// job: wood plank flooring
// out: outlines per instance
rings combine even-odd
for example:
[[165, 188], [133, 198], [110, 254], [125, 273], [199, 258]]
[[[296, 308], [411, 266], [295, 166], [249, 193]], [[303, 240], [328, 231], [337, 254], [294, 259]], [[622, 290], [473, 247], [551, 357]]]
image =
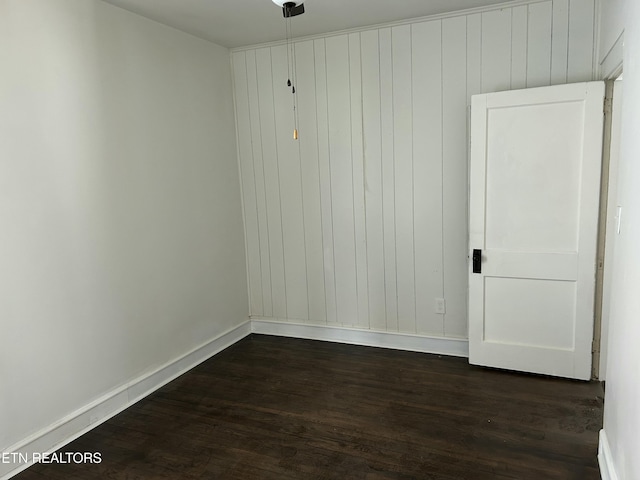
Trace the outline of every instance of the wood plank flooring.
[[600, 383], [587, 383], [471, 367], [465, 359], [297, 339], [251, 335], [65, 447], [64, 452], [101, 452], [101, 464], [37, 464], [14, 478], [20, 480], [43, 479], [279, 479], [428, 479], [432, 480], [489, 479], [600, 479], [596, 459], [598, 434], [602, 421], [603, 392]]

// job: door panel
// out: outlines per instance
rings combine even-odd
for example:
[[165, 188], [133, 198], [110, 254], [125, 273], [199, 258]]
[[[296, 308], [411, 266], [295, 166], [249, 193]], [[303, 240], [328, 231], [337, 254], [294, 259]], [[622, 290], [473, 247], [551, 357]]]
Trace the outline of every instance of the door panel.
[[472, 98], [470, 214], [470, 249], [482, 249], [482, 272], [475, 273], [469, 268], [469, 321], [470, 363], [530, 372], [585, 379], [590, 377], [600, 166], [601, 162], [603, 82], [584, 83], [478, 95]]
[[495, 277], [486, 276], [485, 281], [485, 315], [493, 320], [485, 325], [484, 339], [489, 342], [505, 343], [528, 346], [572, 349], [574, 345], [574, 325], [572, 321], [575, 317], [575, 282], [521, 278]]
[[[486, 248], [496, 248], [514, 251], [565, 251], [569, 252], [576, 251], [577, 245], [578, 211], [580, 167], [581, 163], [580, 148], [584, 109], [584, 103], [575, 102], [566, 104], [536, 105], [490, 109], [488, 123], [491, 127], [487, 139], [487, 175]], [[544, 152], [553, 152], [553, 156], [541, 155], [539, 143], [544, 143]]]

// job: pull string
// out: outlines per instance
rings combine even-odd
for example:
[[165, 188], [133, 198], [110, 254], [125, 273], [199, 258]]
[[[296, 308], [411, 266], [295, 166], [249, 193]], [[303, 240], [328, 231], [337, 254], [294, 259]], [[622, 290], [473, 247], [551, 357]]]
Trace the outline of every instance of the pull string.
[[297, 80], [297, 71], [295, 43], [293, 41], [293, 34], [292, 29], [291, 18], [290, 15], [287, 19], [288, 23], [288, 32], [290, 40], [287, 45], [287, 49], [288, 59], [290, 56], [292, 62], [291, 69], [291, 73], [293, 80], [291, 87], [292, 91], [293, 122], [294, 126], [293, 137], [294, 141], [298, 139], [298, 124], [297, 101], [297, 94], [296, 90]]
[[287, 53], [287, 86], [290, 88], [292, 84], [291, 79], [290, 62], [289, 39], [290, 35], [289, 28], [290, 27], [289, 22], [288, 23], [289, 18], [285, 18], [285, 34]]
[[293, 69], [294, 85], [293, 89], [294, 103], [294, 138], [297, 139], [297, 133], [299, 125], [299, 116], [298, 107], [297, 92], [295, 88], [297, 85], [297, 59], [295, 42], [292, 41], [293, 61]]

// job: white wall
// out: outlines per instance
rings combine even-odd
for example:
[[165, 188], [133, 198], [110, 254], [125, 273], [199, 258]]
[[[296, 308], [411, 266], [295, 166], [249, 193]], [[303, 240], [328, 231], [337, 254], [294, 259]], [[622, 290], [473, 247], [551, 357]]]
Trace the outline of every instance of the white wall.
[[[295, 42], [300, 141], [292, 140], [292, 96], [287, 86], [287, 47], [275, 45], [236, 50], [232, 54], [247, 247], [251, 315], [256, 317], [447, 337], [467, 337], [467, 109], [472, 94], [593, 79], [595, 1], [591, 0], [552, 0], [417, 21], [410, 23]], [[434, 313], [434, 298], [446, 298], [446, 315]]]
[[25, 439], [108, 392], [175, 359], [246, 320], [248, 310], [240, 194], [236, 156], [229, 51], [95, 0], [0, 0], [0, 289], [0, 451]]
[[[640, 336], [640, 253], [637, 248], [640, 243], [640, 136], [640, 63], [640, 3], [636, 0], [602, 1], [603, 13], [609, 18], [623, 19], [614, 29], [611, 22], [603, 23], [600, 37], [614, 43], [624, 27], [624, 90], [622, 102], [622, 124], [618, 186], [618, 205], [622, 205], [621, 230], [616, 240], [612, 285], [604, 419], [604, 434], [600, 437], [605, 454], [600, 463], [609, 474], [615, 471], [616, 477], [602, 477], [624, 480], [636, 480], [640, 477], [640, 350], [638, 343]], [[600, 52], [608, 52], [611, 45], [601, 45]]]

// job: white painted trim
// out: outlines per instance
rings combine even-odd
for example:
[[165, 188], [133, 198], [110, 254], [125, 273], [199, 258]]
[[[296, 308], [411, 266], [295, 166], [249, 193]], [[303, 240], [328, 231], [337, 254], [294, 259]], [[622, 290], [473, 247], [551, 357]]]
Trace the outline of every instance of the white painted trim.
[[[53, 452], [101, 424], [153, 392], [251, 333], [251, 322], [247, 320], [241, 324], [208, 341], [180, 357], [113, 390], [21, 441], [5, 449], [6, 453], [24, 453], [30, 457], [33, 452]], [[32, 462], [25, 464], [0, 464], [0, 480], [6, 480], [29, 467]]]
[[598, 75], [599, 79], [609, 79], [613, 80], [619, 76], [622, 72], [623, 59], [624, 31], [619, 37], [600, 63]]
[[601, 37], [601, 19], [602, 9], [601, 0], [594, 0], [594, 10], [593, 33], [594, 31], [592, 54], [592, 80], [603, 80], [599, 77], [600, 71], [600, 66], [599, 57]]
[[335, 326], [293, 323], [278, 319], [270, 319], [259, 317], [252, 317], [252, 333], [327, 341], [342, 343], [395, 349], [460, 357], [468, 357], [468, 340], [460, 338], [434, 337], [411, 334], [358, 329]]
[[605, 430], [601, 428], [599, 438], [598, 460], [600, 468], [601, 478], [603, 480], [619, 480], [614, 466], [614, 462], [607, 436]]
[[[450, 12], [413, 18], [402, 20], [358, 27], [331, 32], [298, 37], [293, 39], [294, 42], [300, 42], [325, 38], [352, 33], [357, 33], [365, 31], [396, 26], [409, 25], [426, 21], [439, 20], [499, 10], [525, 5], [529, 5], [549, 1], [547, 0], [515, 0], [492, 5], [459, 10], [454, 12]], [[236, 52], [260, 48], [280, 46], [286, 44], [286, 40], [275, 41], [236, 47], [230, 49], [231, 52]]]

